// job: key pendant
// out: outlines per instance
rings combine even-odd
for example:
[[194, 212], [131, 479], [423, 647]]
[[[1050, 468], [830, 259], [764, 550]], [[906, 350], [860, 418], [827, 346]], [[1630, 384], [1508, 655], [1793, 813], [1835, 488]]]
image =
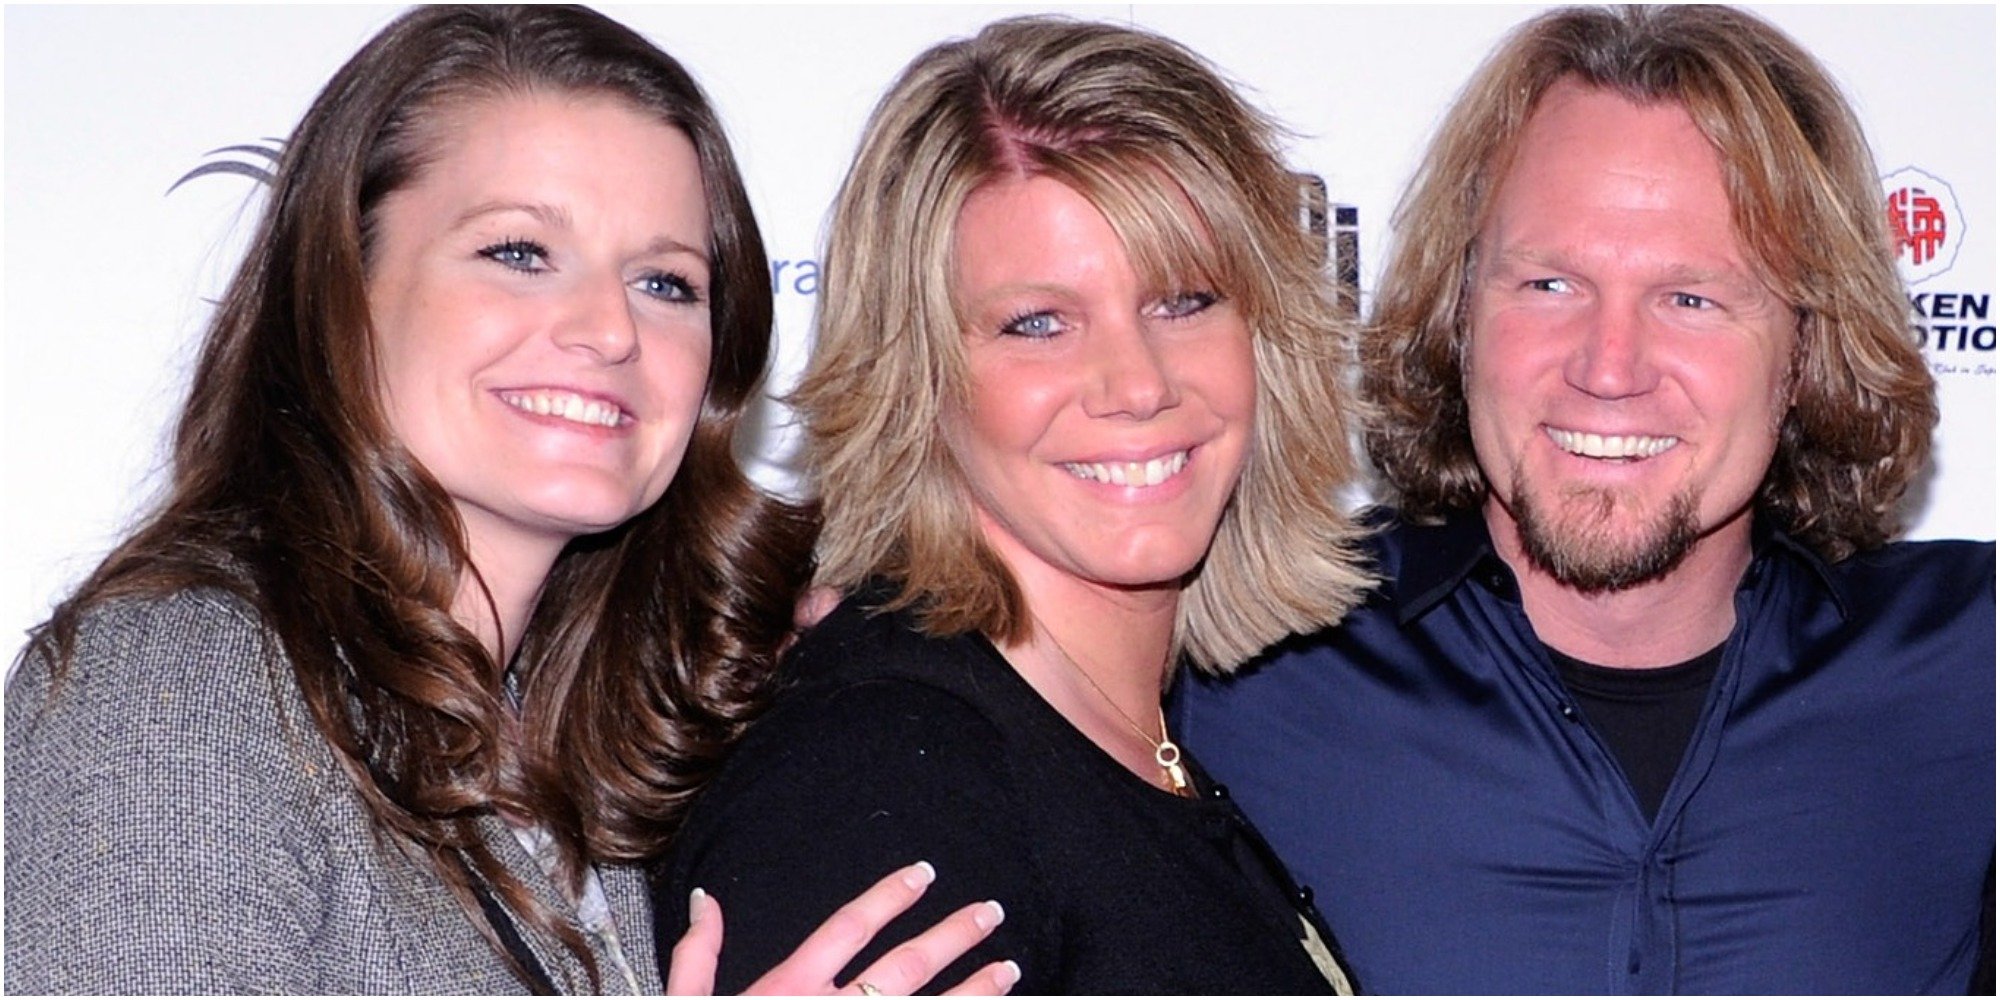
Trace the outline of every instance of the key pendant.
[[1181, 763], [1181, 753], [1177, 745], [1170, 741], [1163, 741], [1156, 746], [1155, 759], [1157, 765], [1164, 770], [1174, 793], [1184, 793], [1188, 787], [1188, 779], [1184, 768]]

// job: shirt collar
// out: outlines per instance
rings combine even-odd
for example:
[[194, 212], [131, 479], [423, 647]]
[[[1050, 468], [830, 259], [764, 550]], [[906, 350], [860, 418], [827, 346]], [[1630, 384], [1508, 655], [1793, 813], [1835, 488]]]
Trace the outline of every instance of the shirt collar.
[[1401, 559], [1396, 582], [1394, 605], [1398, 624], [1406, 624], [1426, 613], [1486, 563], [1498, 564], [1510, 586], [1513, 578], [1496, 555], [1483, 517], [1475, 510], [1452, 513], [1444, 522], [1433, 525], [1402, 525]]
[[1778, 557], [1782, 556], [1806, 568], [1811, 578], [1819, 583], [1832, 599], [1841, 618], [1846, 619], [1857, 598], [1847, 575], [1836, 572], [1832, 565], [1806, 545], [1769, 523], [1768, 519], [1760, 514], [1753, 522], [1753, 564], [1742, 585], [1747, 587], [1759, 581]]
[[[1437, 525], [1403, 524], [1399, 531], [1402, 537], [1393, 603], [1397, 622], [1402, 626], [1425, 614], [1470, 578], [1507, 600], [1519, 601], [1519, 590], [1512, 573], [1496, 553], [1484, 518], [1477, 509], [1453, 513]], [[1748, 587], [1760, 582], [1777, 558], [1782, 557], [1801, 564], [1833, 599], [1842, 618], [1846, 617], [1854, 599], [1844, 577], [1810, 548], [1770, 524], [1761, 514], [1753, 522], [1753, 561], [1740, 586]]]

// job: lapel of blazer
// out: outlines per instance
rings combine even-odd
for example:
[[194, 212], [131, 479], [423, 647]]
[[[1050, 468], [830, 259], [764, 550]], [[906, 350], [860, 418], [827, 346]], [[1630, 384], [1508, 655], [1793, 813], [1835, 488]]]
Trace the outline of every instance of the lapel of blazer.
[[658, 995], [665, 992], [660, 959], [655, 944], [650, 889], [644, 870], [638, 866], [601, 864], [598, 870], [624, 952], [643, 993]]
[[[506, 822], [489, 813], [478, 820], [478, 830], [486, 846], [538, 901], [566, 919], [574, 919], [575, 909], [557, 889], [540, 864], [525, 849]], [[510, 908], [506, 907], [516, 929], [560, 992], [572, 994], [592, 993], [590, 980], [582, 964], [553, 936], [535, 929]], [[618, 976], [607, 957], [599, 953], [594, 941], [584, 935], [599, 968], [599, 978], [607, 989], [618, 990]]]

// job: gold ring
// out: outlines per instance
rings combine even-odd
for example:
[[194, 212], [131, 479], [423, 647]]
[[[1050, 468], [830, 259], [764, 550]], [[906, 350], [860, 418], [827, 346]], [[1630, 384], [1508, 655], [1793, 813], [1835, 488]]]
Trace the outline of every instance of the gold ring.
[[854, 984], [859, 991], [864, 995], [872, 997], [878, 997], [884, 995], [882, 991], [872, 984], [864, 980], [857, 979]]

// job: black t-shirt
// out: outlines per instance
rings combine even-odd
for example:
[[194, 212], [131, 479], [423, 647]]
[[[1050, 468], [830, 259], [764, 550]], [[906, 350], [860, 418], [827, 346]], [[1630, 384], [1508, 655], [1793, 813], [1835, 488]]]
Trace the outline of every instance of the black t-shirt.
[[969, 902], [995, 898], [1008, 914], [997, 932], [933, 981], [930, 990], [947, 989], [989, 961], [1012, 958], [1024, 972], [1015, 993], [1326, 993], [1331, 988], [1301, 943], [1304, 917], [1332, 945], [1315, 911], [1231, 800], [1190, 760], [1197, 798], [1174, 797], [1130, 773], [1067, 722], [979, 635], [927, 639], [901, 614], [870, 615], [852, 598], [800, 642], [786, 664], [790, 686], [699, 798], [654, 889], [662, 959], [684, 929], [687, 893], [699, 885], [721, 902], [726, 930], [716, 988], [735, 993], [788, 954], [819, 922], [882, 875], [920, 859], [934, 863], [939, 877], [915, 907], [885, 929], [842, 975], [853, 976], [888, 949]]
[[1548, 647], [1548, 652], [1563, 681], [1586, 718], [1618, 760], [1646, 816], [1655, 817], [1685, 753], [1722, 657], [1723, 646], [1719, 645], [1703, 654], [1678, 665], [1654, 668], [1610, 668], [1587, 663]]

